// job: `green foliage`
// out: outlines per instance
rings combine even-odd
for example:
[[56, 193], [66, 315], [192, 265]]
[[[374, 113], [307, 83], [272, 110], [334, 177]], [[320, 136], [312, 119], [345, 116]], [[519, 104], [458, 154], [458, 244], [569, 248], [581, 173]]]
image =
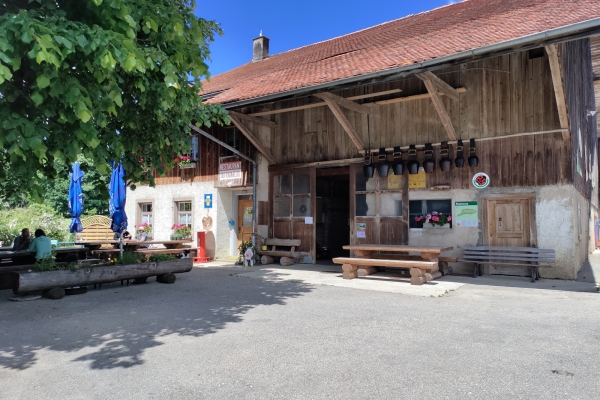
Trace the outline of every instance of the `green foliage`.
[[122, 257], [120, 257], [116, 263], [121, 265], [136, 264], [144, 259], [144, 256], [134, 252], [126, 251], [128, 252], [124, 252]]
[[15, 237], [18, 236], [23, 228], [29, 228], [32, 235], [37, 228], [43, 229], [49, 238], [60, 241], [65, 241], [69, 234], [68, 228], [70, 221], [59, 216], [51, 207], [41, 204], [34, 204], [28, 207], [0, 210], [0, 241], [4, 241], [5, 245], [10, 245]]
[[32, 270], [36, 272], [49, 271], [59, 270], [66, 269], [62, 266], [56, 264], [55, 259], [56, 253], [52, 251], [52, 255], [43, 258], [37, 259]]
[[0, 151], [0, 192], [7, 197], [27, 190], [37, 202], [44, 192], [42, 181], [56, 179], [62, 172], [60, 165], [71, 165], [81, 154], [88, 158], [100, 174], [109, 174], [109, 161], [123, 159], [129, 185], [133, 188], [138, 181], [154, 184], [152, 170], [162, 173], [173, 167], [173, 153], [180, 155], [189, 152], [189, 123], [208, 126], [212, 123], [230, 123], [225, 111], [219, 106], [201, 104], [198, 95], [201, 90], [200, 78], [209, 76], [206, 61], [209, 57], [209, 44], [221, 30], [218, 23], [194, 16], [194, 0], [31, 0], [7, 1], [0, 16]]
[[172, 254], [152, 254], [148, 259], [148, 261], [153, 262], [165, 261], [174, 260], [175, 258], [176, 257]]

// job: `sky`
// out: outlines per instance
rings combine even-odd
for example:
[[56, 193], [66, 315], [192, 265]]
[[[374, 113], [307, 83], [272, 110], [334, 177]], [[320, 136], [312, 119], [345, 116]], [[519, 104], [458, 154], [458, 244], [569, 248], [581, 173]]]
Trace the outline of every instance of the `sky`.
[[224, 31], [224, 35], [216, 38], [210, 46], [212, 61], [209, 61], [209, 73], [214, 76], [249, 62], [252, 58], [252, 39], [258, 37], [261, 30], [270, 40], [270, 54], [275, 54], [336, 37], [409, 15], [429, 10], [455, 2], [457, 0], [347, 0], [343, 1], [321, 0], [213, 0], [209, 1], [197, 0], [196, 15], [205, 19], [217, 21]]

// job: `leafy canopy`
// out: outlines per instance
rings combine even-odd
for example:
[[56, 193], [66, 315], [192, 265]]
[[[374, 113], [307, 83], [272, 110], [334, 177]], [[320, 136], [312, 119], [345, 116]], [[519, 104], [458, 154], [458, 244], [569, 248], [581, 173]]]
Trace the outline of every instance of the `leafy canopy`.
[[160, 175], [173, 166], [173, 154], [183, 154], [189, 151], [189, 123], [208, 126], [212, 123], [230, 123], [222, 107], [200, 103], [201, 77], [209, 77], [206, 61], [209, 57], [209, 44], [221, 30], [217, 23], [193, 15], [195, 0], [4, 0], [4, 11], [0, 11], [0, 186], [6, 196], [26, 190], [37, 200], [43, 195], [42, 181], [55, 179], [65, 165], [71, 165], [80, 154], [90, 160], [101, 174], [110, 174], [110, 161], [122, 159], [132, 188], [139, 182], [154, 184], [151, 171], [156, 170]]

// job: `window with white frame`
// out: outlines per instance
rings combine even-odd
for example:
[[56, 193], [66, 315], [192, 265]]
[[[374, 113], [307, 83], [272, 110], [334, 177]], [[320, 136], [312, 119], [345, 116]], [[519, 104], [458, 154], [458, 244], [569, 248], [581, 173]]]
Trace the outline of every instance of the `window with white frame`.
[[153, 207], [152, 203], [148, 202], [149, 203], [138, 203], [139, 211], [139, 215], [138, 224], [143, 224], [145, 223], [149, 225], [153, 225]]
[[175, 203], [176, 205], [176, 219], [175, 223], [181, 225], [186, 225], [192, 228], [192, 201], [179, 201]]

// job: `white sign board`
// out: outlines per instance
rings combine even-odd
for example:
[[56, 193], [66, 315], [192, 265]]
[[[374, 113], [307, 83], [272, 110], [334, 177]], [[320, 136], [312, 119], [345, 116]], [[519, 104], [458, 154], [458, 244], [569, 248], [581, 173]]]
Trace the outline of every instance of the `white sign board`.
[[242, 165], [241, 161], [236, 161], [232, 162], [228, 162], [219, 164], [219, 181], [231, 180], [235, 180], [242, 179]]

